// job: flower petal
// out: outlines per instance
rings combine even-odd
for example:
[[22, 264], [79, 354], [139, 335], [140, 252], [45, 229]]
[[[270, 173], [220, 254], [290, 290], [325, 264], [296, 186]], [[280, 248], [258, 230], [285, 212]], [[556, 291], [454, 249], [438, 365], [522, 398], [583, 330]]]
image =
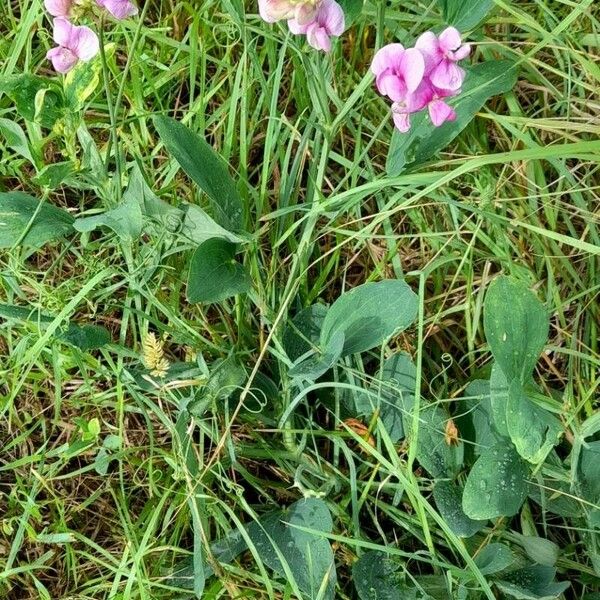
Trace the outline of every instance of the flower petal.
[[402, 74], [407, 88], [409, 92], [414, 92], [420, 84], [423, 78], [425, 70], [425, 61], [423, 55], [418, 49], [410, 48], [405, 51], [401, 59], [400, 66], [400, 71]]
[[56, 18], [53, 22], [54, 29], [53, 32], [53, 38], [55, 43], [60, 46], [68, 47], [72, 44], [71, 39], [73, 35], [74, 26], [65, 18]]
[[461, 88], [465, 77], [465, 71], [452, 61], [447, 60], [443, 60], [432, 72], [430, 76], [431, 83], [436, 87], [441, 89], [454, 91]]
[[434, 100], [428, 105], [429, 113], [433, 124], [438, 127], [447, 121], [454, 121], [457, 117], [455, 110], [442, 100]]
[[55, 47], [48, 51], [46, 56], [52, 63], [54, 69], [60, 73], [66, 73], [72, 69], [78, 61], [77, 57], [70, 49], [63, 47]]
[[377, 78], [377, 82], [376, 82], [378, 90], [381, 94], [389, 97], [392, 101], [397, 102], [404, 101], [407, 93], [406, 85], [404, 83], [403, 79], [389, 72], [385, 72]]
[[455, 27], [449, 27], [440, 34], [439, 38], [439, 42], [440, 46], [444, 52], [452, 51], [456, 51], [461, 46], [462, 42], [460, 33]]
[[395, 126], [400, 132], [405, 133], [409, 131], [411, 127], [409, 114], [405, 113], [401, 113], [393, 112], [393, 119]]
[[324, 26], [330, 36], [339, 36], [343, 34], [345, 29], [345, 16], [342, 7], [334, 0], [324, 0], [324, 1], [319, 10], [318, 17], [320, 24]]
[[326, 30], [322, 27], [315, 23], [309, 27], [307, 33], [307, 38], [309, 43], [313, 48], [327, 52], [331, 51], [331, 42]]
[[74, 27], [76, 34], [76, 43], [72, 50], [81, 61], [88, 61], [98, 54], [99, 50], [99, 39], [95, 32], [86, 26], [81, 26], [79, 27]]
[[426, 69], [429, 70], [435, 66], [441, 60], [443, 56], [437, 36], [433, 32], [429, 31], [422, 34], [417, 40], [415, 46], [417, 49], [421, 51], [425, 59]]
[[308, 25], [304, 24], [300, 24], [296, 19], [291, 19], [287, 21], [290, 31], [294, 34], [298, 35], [307, 33], [307, 30], [310, 23]]
[[70, 14], [72, 6], [72, 0], [45, 0], [44, 5], [49, 14], [55, 17], [68, 17]]
[[381, 74], [385, 71], [399, 66], [401, 58], [405, 51], [403, 45], [398, 43], [394, 43], [383, 47], [375, 54], [371, 66], [371, 70], [376, 76]]
[[463, 45], [457, 50], [451, 54], [453, 60], [458, 61], [462, 60], [469, 56], [471, 50], [471, 46], [472, 45], [468, 44]]

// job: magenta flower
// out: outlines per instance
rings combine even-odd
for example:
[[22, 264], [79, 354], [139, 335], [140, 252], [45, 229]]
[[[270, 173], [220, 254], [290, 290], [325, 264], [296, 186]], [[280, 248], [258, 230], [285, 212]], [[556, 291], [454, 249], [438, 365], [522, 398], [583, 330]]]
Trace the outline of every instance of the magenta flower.
[[111, 15], [120, 20], [130, 17], [138, 13], [138, 8], [129, 0], [96, 0], [97, 4], [107, 10]]
[[45, 0], [44, 4], [46, 9], [51, 16], [55, 17], [69, 17], [75, 0]]
[[312, 20], [303, 24], [296, 18], [288, 21], [288, 25], [291, 32], [295, 34], [305, 34], [309, 43], [313, 48], [327, 52], [331, 51], [331, 37], [338, 37], [345, 31], [345, 18], [343, 10], [339, 4], [334, 0], [323, 0], [319, 6]]
[[468, 44], [463, 45], [460, 32], [453, 27], [448, 27], [437, 37], [433, 32], [427, 32], [420, 36], [416, 43], [416, 48], [421, 51], [425, 59], [427, 69], [431, 83], [438, 88], [455, 91], [461, 89], [466, 72], [455, 63], [465, 58], [470, 54], [471, 48]]
[[376, 77], [376, 84], [380, 93], [388, 97], [395, 102], [405, 102], [408, 94], [414, 93], [422, 82], [425, 72], [425, 63], [424, 58], [420, 51], [413, 48], [405, 49], [400, 43], [394, 43], [381, 48], [374, 57], [371, 68]]
[[303, 25], [312, 21], [322, 0], [258, 0], [259, 10], [259, 14], [264, 21], [271, 23], [286, 19], [295, 19], [299, 24]]
[[53, 38], [57, 46], [48, 51], [47, 57], [52, 63], [55, 70], [60, 73], [66, 73], [72, 69], [80, 60], [86, 62], [92, 59], [99, 51], [99, 41], [97, 36], [90, 28], [83, 26], [74, 26], [69, 21], [64, 18], [56, 18], [54, 21], [54, 33]]

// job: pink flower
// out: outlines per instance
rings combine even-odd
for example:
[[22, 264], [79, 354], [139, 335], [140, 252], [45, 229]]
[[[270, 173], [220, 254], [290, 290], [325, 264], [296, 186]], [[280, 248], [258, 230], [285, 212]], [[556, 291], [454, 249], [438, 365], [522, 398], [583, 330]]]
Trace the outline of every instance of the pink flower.
[[138, 8], [133, 3], [128, 0], [96, 0], [97, 4], [107, 10], [113, 16], [117, 19], [121, 20], [134, 15], [138, 13]]
[[54, 33], [53, 38], [57, 46], [48, 51], [47, 57], [52, 63], [55, 70], [60, 73], [66, 73], [72, 69], [80, 60], [85, 62], [91, 60], [99, 51], [99, 41], [97, 36], [90, 28], [83, 26], [74, 26], [69, 21], [64, 18], [56, 18], [54, 21]]
[[445, 98], [456, 95], [456, 93], [448, 90], [441, 90], [432, 85], [429, 80], [425, 78], [415, 92], [407, 94], [401, 101], [395, 101], [392, 105], [392, 113], [395, 126], [403, 133], [410, 131], [410, 114], [416, 113], [427, 108], [432, 122], [437, 128], [447, 121], [456, 121], [457, 115], [454, 109], [444, 101]]
[[271, 23], [286, 19], [294, 19], [299, 23], [303, 25], [312, 21], [322, 0], [258, 0], [259, 10], [259, 14], [264, 21]]
[[425, 73], [425, 63], [424, 58], [420, 51], [415, 49], [405, 49], [400, 43], [395, 43], [386, 46], [379, 50], [374, 57], [371, 68], [376, 77], [376, 84], [380, 93], [388, 97], [395, 102], [405, 101], [407, 94], [415, 93], [422, 81]]
[[330, 36], [338, 37], [345, 31], [345, 18], [343, 10], [339, 4], [334, 0], [323, 0], [313, 17], [313, 19], [303, 24], [296, 18], [288, 21], [288, 25], [291, 32], [295, 34], [305, 34], [309, 43], [313, 48], [327, 52], [331, 51], [331, 43]]
[[44, 0], [45, 7], [49, 14], [55, 17], [70, 17], [72, 7], [74, 3], [74, 0]]
[[462, 45], [461, 35], [459, 31], [453, 27], [449, 27], [441, 33], [438, 38], [433, 32], [427, 32], [421, 35], [416, 43], [416, 48], [422, 52], [426, 62], [426, 68], [429, 73], [429, 78], [433, 85], [439, 88], [455, 91], [460, 89], [464, 80], [465, 72], [456, 63], [469, 55], [471, 50], [470, 44]]

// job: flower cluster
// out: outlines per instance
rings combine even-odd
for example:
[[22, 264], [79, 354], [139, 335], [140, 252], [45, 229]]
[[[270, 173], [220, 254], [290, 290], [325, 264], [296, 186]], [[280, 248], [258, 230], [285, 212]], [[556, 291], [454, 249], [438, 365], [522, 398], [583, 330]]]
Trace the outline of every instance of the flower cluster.
[[[45, 0], [46, 11], [54, 18], [53, 27], [54, 25], [53, 39], [57, 46], [48, 51], [47, 56], [56, 71], [60, 73], [67, 73], [80, 61], [88, 61], [98, 54], [100, 48], [98, 36], [93, 30], [86, 26], [72, 25], [71, 20], [86, 10], [86, 5], [91, 6], [89, 0]], [[136, 14], [139, 9], [129, 0], [95, 0], [96, 5], [107, 11], [115, 18], [122, 19]]]
[[282, 20], [287, 20], [290, 31], [295, 34], [306, 35], [308, 42], [313, 48], [327, 52], [331, 50], [331, 37], [338, 37], [345, 31], [345, 17], [342, 7], [334, 0], [259, 0], [259, 11], [262, 18], [270, 23]]
[[449, 27], [438, 36], [431, 32], [426, 32], [418, 38], [414, 48], [405, 49], [401, 44], [396, 43], [385, 46], [377, 52], [370, 67], [376, 78], [376, 85], [380, 93], [391, 100], [394, 123], [401, 132], [407, 132], [410, 128], [410, 115], [428, 109], [432, 123], [437, 127], [448, 121], [456, 120], [456, 111], [444, 100], [460, 94], [466, 72], [456, 64], [470, 54], [471, 46], [462, 44], [461, 35], [455, 28]]

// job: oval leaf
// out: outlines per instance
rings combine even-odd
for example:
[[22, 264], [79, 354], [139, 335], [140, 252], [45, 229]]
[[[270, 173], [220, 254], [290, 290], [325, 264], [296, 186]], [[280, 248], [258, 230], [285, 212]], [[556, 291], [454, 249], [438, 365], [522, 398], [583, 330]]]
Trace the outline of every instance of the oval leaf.
[[242, 202], [234, 182], [229, 173], [227, 165], [206, 141], [183, 124], [171, 118], [160, 115], [154, 115], [153, 121], [163, 143], [168, 151], [177, 161], [181, 167], [187, 174], [211, 199], [216, 222], [229, 231], [237, 231], [242, 229], [243, 211]]
[[508, 439], [506, 444], [493, 447], [482, 454], [473, 467], [467, 479], [463, 496], [463, 509], [466, 515], [473, 519], [492, 519], [502, 516], [513, 516], [518, 512], [527, 494], [527, 478], [529, 474], [528, 466], [521, 458]]
[[486, 337], [494, 357], [509, 383], [516, 379], [525, 384], [529, 382], [536, 363], [548, 338], [549, 326], [549, 317], [543, 305], [525, 284], [508, 277], [499, 277], [490, 286], [485, 298], [484, 307], [484, 324]]
[[468, 517], [462, 510], [462, 501], [463, 491], [462, 487], [451, 481], [438, 481], [434, 488], [433, 495], [439, 512], [453, 532], [459, 537], [471, 537], [485, 526], [486, 521], [482, 520], [474, 520]]
[[251, 280], [245, 268], [235, 260], [236, 244], [220, 238], [212, 238], [202, 243], [195, 251], [190, 264], [187, 289], [187, 297], [190, 302], [219, 302], [227, 298], [249, 291], [251, 287]]
[[[73, 217], [65, 211], [46, 202], [42, 202], [40, 207], [40, 200], [21, 192], [0, 193], [0, 248], [10, 248], [20, 241], [21, 245], [28, 247], [38, 248], [50, 241], [64, 236], [73, 232]], [[26, 231], [22, 240], [21, 238]]]
[[407, 328], [415, 321], [418, 308], [418, 297], [403, 280], [386, 280], [381, 282], [364, 284], [345, 293], [330, 307], [324, 320], [321, 335], [321, 348], [327, 348], [335, 333], [342, 332], [346, 338], [342, 356], [366, 351], [378, 346], [394, 334]]
[[473, 28], [483, 21], [488, 14], [495, 5], [494, 0], [437, 0], [440, 6], [445, 20], [448, 24], [453, 26], [461, 31], [465, 31]]

